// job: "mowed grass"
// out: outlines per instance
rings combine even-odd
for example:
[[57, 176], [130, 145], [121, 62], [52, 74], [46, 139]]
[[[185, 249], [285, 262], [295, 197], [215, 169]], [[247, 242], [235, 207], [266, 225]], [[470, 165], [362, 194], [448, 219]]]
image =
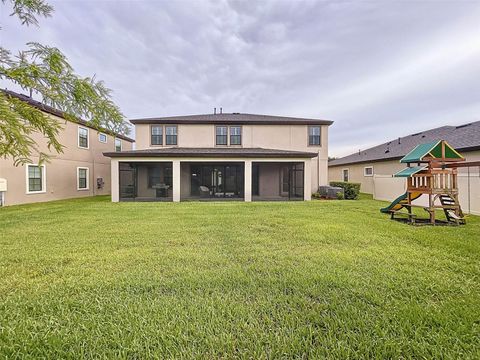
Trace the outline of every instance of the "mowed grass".
[[102, 197], [5, 208], [0, 209], [0, 358], [84, 358], [88, 357], [133, 358], [445, 358], [473, 359], [480, 356], [480, 218], [471, 216], [466, 227], [415, 227], [396, 222], [378, 212], [383, 203], [364, 197], [357, 201], [331, 201], [256, 203], [227, 202], [221, 203], [110, 203], [108, 198]]

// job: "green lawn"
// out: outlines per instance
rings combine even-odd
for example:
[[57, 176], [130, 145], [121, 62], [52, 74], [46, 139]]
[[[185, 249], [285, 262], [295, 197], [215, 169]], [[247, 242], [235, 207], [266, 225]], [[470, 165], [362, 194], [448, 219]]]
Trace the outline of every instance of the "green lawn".
[[66, 358], [92, 357], [157, 358], [310, 358], [314, 357], [359, 358], [480, 358], [480, 217], [470, 217], [465, 227], [413, 227], [393, 221], [378, 212], [384, 204], [364, 197], [357, 201], [330, 201], [259, 203], [111, 203], [104, 197], [5, 208], [0, 209], [0, 358], [27, 357]]

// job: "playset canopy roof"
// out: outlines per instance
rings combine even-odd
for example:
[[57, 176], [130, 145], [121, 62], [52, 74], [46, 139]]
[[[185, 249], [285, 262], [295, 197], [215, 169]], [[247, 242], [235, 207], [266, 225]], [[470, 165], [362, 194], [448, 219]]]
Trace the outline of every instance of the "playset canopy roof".
[[409, 167], [408, 167], [394, 174], [394, 177], [409, 177], [427, 168], [427, 165], [421, 165], [423, 166]]
[[424, 162], [426, 157], [442, 159], [443, 160], [451, 160], [455, 161], [464, 160], [464, 157], [459, 153], [444, 140], [437, 141], [426, 143], [418, 145], [400, 160], [401, 163]]

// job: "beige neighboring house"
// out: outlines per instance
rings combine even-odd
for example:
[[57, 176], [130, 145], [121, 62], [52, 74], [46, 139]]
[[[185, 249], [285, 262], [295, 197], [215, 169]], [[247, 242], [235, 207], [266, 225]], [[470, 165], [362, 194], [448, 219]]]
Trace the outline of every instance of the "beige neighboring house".
[[214, 114], [166, 117], [130, 120], [135, 126], [136, 150], [104, 153], [112, 159], [111, 174], [112, 201], [163, 201], [204, 200], [309, 200], [318, 187], [328, 182], [328, 128], [333, 122], [325, 120], [248, 114], [214, 112]]
[[[5, 91], [10, 95], [25, 101], [48, 114], [62, 124], [63, 128], [58, 137], [59, 142], [65, 146], [63, 154], [52, 153], [52, 160], [38, 166], [38, 157], [31, 158], [32, 164], [14, 166], [12, 158], [0, 159], [0, 178], [6, 186], [6, 191], [2, 191], [0, 183], [0, 195], [3, 199], [3, 205], [12, 205], [80, 197], [110, 194], [110, 159], [104, 156], [102, 152], [113, 151], [131, 150], [134, 140], [124, 136], [113, 136], [106, 132], [98, 131], [90, 126], [84, 121], [73, 122], [66, 119], [61, 111], [45, 105], [27, 96], [15, 93], [11, 91]], [[45, 138], [40, 134], [33, 134], [33, 138], [39, 145], [39, 149], [45, 153], [49, 153]]]
[[[405, 182], [403, 178], [392, 178], [392, 175], [403, 169], [406, 166], [398, 161], [419, 144], [441, 140], [445, 140], [465, 157], [466, 161], [480, 161], [480, 121], [458, 126], [445, 126], [405, 136], [359, 152], [329, 162], [329, 181], [347, 181], [361, 184], [361, 192], [375, 195], [374, 199], [391, 201], [404, 192]], [[480, 214], [480, 170], [477, 166], [469, 168], [459, 168], [459, 187], [460, 201], [464, 211], [474, 214]]]

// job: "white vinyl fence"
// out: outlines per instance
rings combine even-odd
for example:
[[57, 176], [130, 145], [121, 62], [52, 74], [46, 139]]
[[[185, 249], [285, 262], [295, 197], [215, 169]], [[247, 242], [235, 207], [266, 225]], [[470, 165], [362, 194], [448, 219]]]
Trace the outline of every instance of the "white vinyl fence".
[[[469, 171], [465, 170], [458, 174], [459, 199], [463, 212], [476, 215], [480, 215], [480, 173], [477, 167]], [[374, 175], [373, 188], [373, 198], [379, 200], [388, 201], [392, 201], [396, 198], [404, 193], [406, 189], [406, 178], [395, 178], [390, 175]], [[413, 202], [419, 205], [428, 205], [427, 196], [423, 196]]]

